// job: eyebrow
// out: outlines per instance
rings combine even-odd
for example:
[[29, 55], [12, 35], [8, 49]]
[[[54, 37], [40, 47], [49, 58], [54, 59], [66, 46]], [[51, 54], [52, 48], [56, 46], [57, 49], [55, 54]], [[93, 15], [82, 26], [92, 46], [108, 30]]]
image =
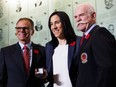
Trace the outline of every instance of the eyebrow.
[[15, 27], [15, 29], [29, 29], [29, 27]]

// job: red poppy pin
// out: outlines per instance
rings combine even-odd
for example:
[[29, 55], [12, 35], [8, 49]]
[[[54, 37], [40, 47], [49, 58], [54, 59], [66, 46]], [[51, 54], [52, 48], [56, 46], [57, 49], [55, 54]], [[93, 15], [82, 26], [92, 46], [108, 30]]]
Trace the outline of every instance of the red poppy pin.
[[69, 44], [72, 46], [73, 46], [77, 43], [74, 41], [71, 43]]
[[89, 39], [90, 35], [91, 34], [87, 34], [85, 37], [85, 39]]
[[34, 50], [34, 53], [37, 54], [40, 52], [38, 50]]

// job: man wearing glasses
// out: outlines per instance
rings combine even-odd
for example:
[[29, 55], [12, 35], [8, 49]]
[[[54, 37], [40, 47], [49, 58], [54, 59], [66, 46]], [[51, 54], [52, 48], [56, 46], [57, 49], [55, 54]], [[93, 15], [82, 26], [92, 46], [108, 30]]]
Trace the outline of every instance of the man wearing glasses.
[[[2, 48], [1, 47], [0, 54], [0, 87], [44, 87], [44, 83], [43, 79], [44, 75], [45, 59], [44, 47], [35, 44], [31, 41], [31, 37], [34, 33], [34, 24], [32, 20], [28, 18], [20, 18], [16, 24], [16, 31], [15, 35], [16, 35], [19, 41], [15, 44]], [[39, 71], [41, 68], [41, 77], [38, 77], [35, 75], [37, 71], [39, 73]], [[43, 73], [42, 71], [43, 69]]]

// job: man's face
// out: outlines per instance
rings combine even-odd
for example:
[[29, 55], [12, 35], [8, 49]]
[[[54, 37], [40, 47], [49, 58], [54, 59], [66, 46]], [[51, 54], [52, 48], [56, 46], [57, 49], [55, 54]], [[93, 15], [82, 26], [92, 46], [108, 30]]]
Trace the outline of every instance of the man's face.
[[76, 20], [76, 25], [78, 30], [84, 32], [94, 23], [95, 23], [95, 13], [90, 13], [86, 7], [84, 6], [79, 6], [76, 10], [75, 15], [74, 13], [75, 22]]
[[29, 21], [23, 20], [21, 21], [19, 21], [16, 26], [16, 35], [20, 42], [25, 43], [26, 43], [30, 42], [31, 36], [32, 35], [33, 35], [34, 30], [33, 30], [31, 25]]

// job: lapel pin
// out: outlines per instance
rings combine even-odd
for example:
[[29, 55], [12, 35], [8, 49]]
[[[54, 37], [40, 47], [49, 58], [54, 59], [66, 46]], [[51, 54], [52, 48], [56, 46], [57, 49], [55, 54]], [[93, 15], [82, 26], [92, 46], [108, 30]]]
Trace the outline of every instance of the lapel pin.
[[88, 59], [87, 61], [87, 52], [86, 54], [85, 52], [81, 54], [81, 60], [83, 64], [87, 63]]

